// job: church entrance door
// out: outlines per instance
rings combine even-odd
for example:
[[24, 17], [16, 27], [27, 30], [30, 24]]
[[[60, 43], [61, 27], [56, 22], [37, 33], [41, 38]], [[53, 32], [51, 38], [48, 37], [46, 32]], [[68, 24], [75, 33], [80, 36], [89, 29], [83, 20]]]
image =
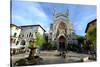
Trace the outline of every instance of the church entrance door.
[[59, 39], [59, 50], [61, 50], [61, 51], [65, 50], [65, 37], [64, 36], [60, 36]]

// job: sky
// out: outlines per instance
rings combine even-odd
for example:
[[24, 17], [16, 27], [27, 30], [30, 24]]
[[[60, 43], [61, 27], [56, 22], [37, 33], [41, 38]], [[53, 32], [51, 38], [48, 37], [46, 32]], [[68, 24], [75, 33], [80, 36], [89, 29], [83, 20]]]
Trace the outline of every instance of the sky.
[[72, 4], [68, 4], [48, 3], [41, 2], [25, 1], [18, 1], [12, 0], [11, 11], [12, 15], [11, 13], [12, 17], [11, 15], [12, 20], [11, 23], [17, 25], [17, 26], [26, 25], [32, 25], [39, 24], [48, 32], [50, 28], [50, 24], [53, 23], [54, 23], [53, 20], [53, 14], [54, 10], [56, 11], [63, 12], [67, 10], [68, 8], [69, 12], [69, 17], [70, 21], [73, 25], [74, 30], [77, 35], [81, 35], [84, 36], [85, 34], [85, 30], [88, 23], [93, 20], [96, 19], [96, 6], [94, 5], [86, 5]]

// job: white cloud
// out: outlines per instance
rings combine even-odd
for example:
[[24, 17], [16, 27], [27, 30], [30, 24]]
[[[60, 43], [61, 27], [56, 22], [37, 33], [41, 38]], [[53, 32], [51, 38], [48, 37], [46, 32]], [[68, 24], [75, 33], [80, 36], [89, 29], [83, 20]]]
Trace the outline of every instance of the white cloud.
[[43, 9], [41, 8], [40, 4], [32, 2], [30, 2], [22, 4], [24, 5], [23, 10], [24, 8], [23, 13], [26, 9], [26, 15], [28, 15], [39, 18], [44, 19], [48, 19], [48, 17], [45, 13]]
[[24, 23], [25, 19], [21, 16], [17, 15], [13, 15], [12, 18], [12, 23], [22, 23], [20, 24]]
[[12, 20], [13, 18], [12, 23], [17, 23], [19, 26], [19, 24], [22, 25], [26, 25], [34, 23], [30, 20], [25, 20], [27, 19], [22, 16], [16, 15], [14, 16], [12, 16]]
[[39, 8], [32, 6], [34, 7], [30, 7], [29, 10], [34, 16], [39, 17], [45, 19], [47, 19], [47, 17], [45, 13], [41, 8], [40, 6]]
[[13, 19], [16, 19], [16, 22], [13, 23], [17, 23], [22, 25], [26, 25], [29, 24], [27, 25], [32, 24], [39, 24], [44, 27], [48, 26], [47, 25], [47, 22], [49, 19], [45, 12], [44, 11], [41, 7], [40, 4], [32, 2], [27, 2], [29, 3], [23, 2], [19, 3], [16, 4], [21, 6], [19, 7], [18, 5], [18, 10], [16, 7], [15, 10], [15, 14], [11, 14], [13, 15]]

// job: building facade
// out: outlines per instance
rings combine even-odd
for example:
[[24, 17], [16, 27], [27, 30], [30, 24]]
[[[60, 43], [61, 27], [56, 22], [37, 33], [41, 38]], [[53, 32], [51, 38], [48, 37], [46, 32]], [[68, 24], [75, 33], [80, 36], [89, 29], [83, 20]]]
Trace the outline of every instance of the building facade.
[[26, 25], [24, 26], [20, 26], [22, 30], [21, 31], [19, 39], [20, 41], [20, 45], [27, 45], [25, 46], [29, 45], [29, 42], [36, 38], [35, 33], [38, 32], [43, 36], [44, 36], [45, 30], [39, 25]]
[[18, 44], [18, 40], [21, 30], [21, 28], [13, 24], [10, 24], [10, 43], [12, 46], [16, 46]]
[[50, 29], [48, 37], [48, 42], [52, 44], [52, 46], [57, 46], [58, 51], [60, 49], [67, 49], [68, 44], [76, 44], [77, 42], [73, 27], [73, 26], [70, 21], [69, 18], [69, 14], [68, 10], [64, 12], [54, 12], [53, 19], [54, 17], [53, 22], [50, 27]]
[[87, 26], [85, 32], [86, 33], [85, 38], [86, 38], [85, 43], [87, 47], [89, 47], [90, 50], [94, 50], [96, 53], [96, 35], [97, 37], [96, 32], [97, 29], [96, 26], [97, 19], [95, 19], [93, 20], [87, 24]]
[[[97, 20], [95, 19], [93, 20], [87, 24], [86, 30], [85, 31], [86, 35], [86, 39], [89, 40], [91, 38], [88, 38], [92, 35], [95, 35], [91, 33], [94, 31], [92, 30], [96, 29], [96, 24]], [[95, 34], [96, 34], [96, 33], [95, 32]]]

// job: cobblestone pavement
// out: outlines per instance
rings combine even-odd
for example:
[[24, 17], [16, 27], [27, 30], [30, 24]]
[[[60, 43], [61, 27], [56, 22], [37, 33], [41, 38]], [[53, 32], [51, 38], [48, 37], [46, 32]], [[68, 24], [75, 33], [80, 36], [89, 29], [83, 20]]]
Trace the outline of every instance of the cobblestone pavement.
[[[86, 54], [82, 54], [70, 51], [69, 50], [66, 54], [66, 58], [62, 58], [61, 56], [56, 56], [60, 53], [56, 51], [40, 51], [39, 57], [40, 56], [42, 59], [43, 57], [43, 64], [52, 64], [65, 63], [77, 62], [78, 61], [82, 58], [88, 57], [91, 55]], [[13, 55], [12, 58], [12, 64], [13, 64], [20, 59], [28, 57], [28, 54], [30, 53], [22, 53], [24, 54]]]

